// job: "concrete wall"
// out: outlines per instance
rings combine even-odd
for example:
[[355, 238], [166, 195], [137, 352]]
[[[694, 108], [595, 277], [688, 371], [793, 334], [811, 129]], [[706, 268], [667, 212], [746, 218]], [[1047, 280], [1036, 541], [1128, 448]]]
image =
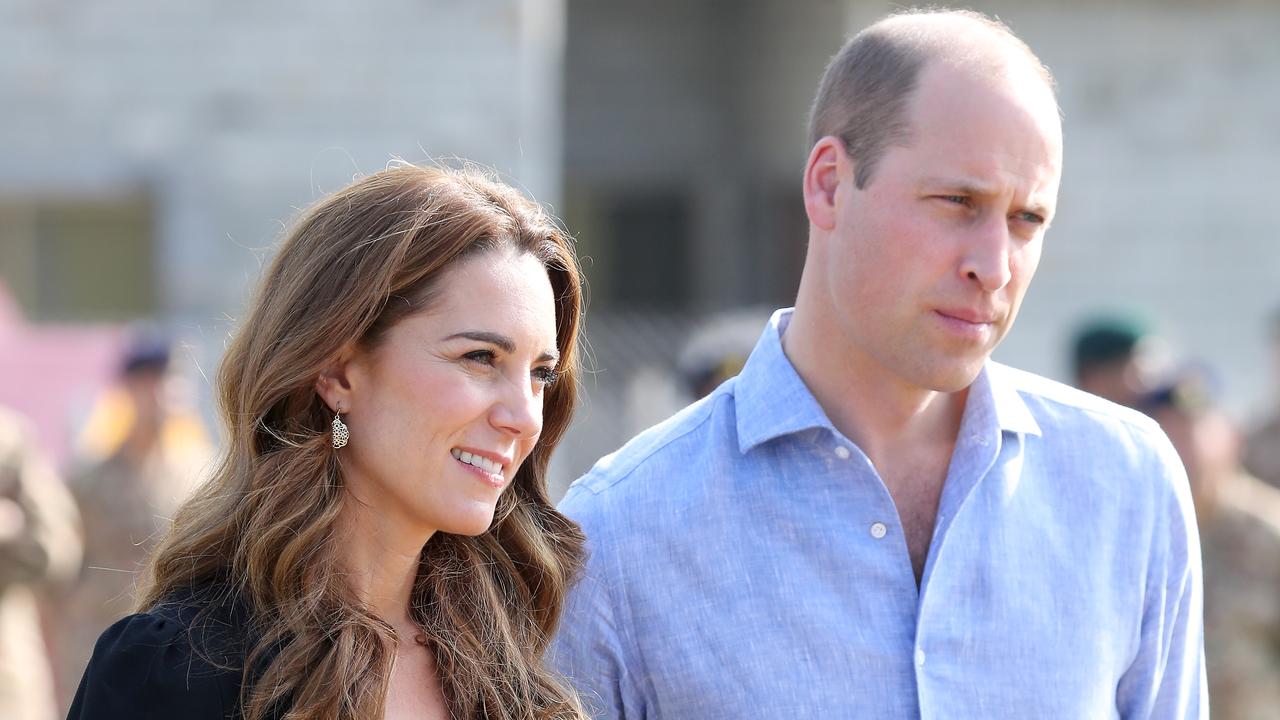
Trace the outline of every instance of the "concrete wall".
[[379, 0], [363, 3], [317, 0], [275, 2], [122, 0], [106, 4], [1, 0], [0, 15], [0, 192], [6, 196], [99, 198], [142, 192], [154, 199], [162, 284], [160, 306], [166, 316], [200, 324], [241, 308], [246, 285], [256, 278], [261, 251], [275, 240], [294, 210], [399, 156], [415, 161], [461, 154], [515, 177], [542, 201], [556, 202], [560, 187], [560, 87], [564, 22], [563, 0]]
[[569, 225], [581, 234], [584, 249], [603, 269], [610, 265], [608, 229], [600, 226], [598, 205], [615, 196], [657, 191], [682, 193], [689, 199], [691, 252], [685, 258], [697, 283], [691, 288], [690, 311], [706, 312], [793, 294], [803, 240], [794, 222], [779, 221], [778, 192], [797, 176], [804, 157], [803, 128], [811, 86], [842, 34], [841, 9], [839, 3], [760, 0], [752, 2], [659, 0], [644, 3], [578, 0], [569, 2], [569, 35], [566, 55], [565, 174]]

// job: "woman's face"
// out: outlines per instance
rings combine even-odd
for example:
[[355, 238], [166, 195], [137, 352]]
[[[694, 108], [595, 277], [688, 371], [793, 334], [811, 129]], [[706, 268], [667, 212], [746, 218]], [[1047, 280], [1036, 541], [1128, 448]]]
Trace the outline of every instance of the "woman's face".
[[338, 451], [348, 491], [380, 524], [395, 523], [382, 529], [429, 535], [436, 531], [467, 535], [482, 534], [490, 526], [498, 498], [535, 445], [542, 427], [542, 403], [557, 362], [555, 306], [547, 271], [531, 254], [505, 247], [468, 258], [442, 274], [431, 305], [391, 327], [376, 350], [359, 351], [344, 364], [343, 417], [350, 430], [350, 444]]

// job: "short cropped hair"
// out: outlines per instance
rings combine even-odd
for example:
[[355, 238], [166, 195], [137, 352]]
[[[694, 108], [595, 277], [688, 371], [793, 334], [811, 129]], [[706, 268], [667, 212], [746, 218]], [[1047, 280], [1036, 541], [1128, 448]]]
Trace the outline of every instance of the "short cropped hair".
[[809, 142], [811, 147], [821, 138], [830, 135], [841, 139], [846, 151], [855, 163], [855, 184], [860, 190], [869, 182], [881, 157], [891, 144], [904, 144], [910, 141], [911, 130], [908, 106], [919, 81], [921, 71], [928, 61], [944, 56], [959, 61], [972, 60], [983, 54], [995, 58], [994, 52], [977, 50], [942, 27], [912, 22], [911, 18], [953, 18], [974, 24], [975, 28], [1017, 55], [1025, 57], [1051, 90], [1054, 86], [1051, 74], [1030, 48], [1003, 23], [980, 13], [964, 10], [910, 10], [886, 17], [847, 40], [824, 71], [809, 117]]

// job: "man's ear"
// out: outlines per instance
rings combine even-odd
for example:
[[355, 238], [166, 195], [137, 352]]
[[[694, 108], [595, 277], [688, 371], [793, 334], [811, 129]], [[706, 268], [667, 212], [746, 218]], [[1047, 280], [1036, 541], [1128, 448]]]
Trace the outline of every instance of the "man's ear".
[[832, 230], [836, 222], [836, 195], [842, 176], [852, 177], [851, 162], [840, 139], [833, 136], [825, 136], [817, 141], [811, 151], [805, 167], [803, 179], [803, 191], [806, 213], [812, 226], [822, 230]]
[[344, 412], [350, 411], [354, 406], [352, 388], [348, 375], [353, 354], [349, 349], [345, 349], [322, 369], [315, 382], [315, 390], [332, 412], [336, 412], [340, 409]]

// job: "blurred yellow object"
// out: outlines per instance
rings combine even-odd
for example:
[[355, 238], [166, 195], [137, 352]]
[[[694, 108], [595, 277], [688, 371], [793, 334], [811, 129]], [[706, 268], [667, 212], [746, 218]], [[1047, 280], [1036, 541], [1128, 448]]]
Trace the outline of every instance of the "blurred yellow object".
[[92, 408], [87, 421], [77, 440], [77, 456], [88, 461], [101, 460], [115, 453], [129, 434], [136, 420], [136, 414], [132, 403], [125, 392], [117, 387], [112, 387], [102, 393]]
[[[95, 403], [77, 439], [77, 456], [82, 463], [101, 461], [115, 454], [134, 430], [136, 411], [128, 393], [118, 386], [104, 390]], [[207, 459], [212, 449], [212, 444], [203, 424], [194, 413], [186, 410], [169, 411], [161, 429], [160, 446], [165, 456], [179, 462], [185, 459]]]

